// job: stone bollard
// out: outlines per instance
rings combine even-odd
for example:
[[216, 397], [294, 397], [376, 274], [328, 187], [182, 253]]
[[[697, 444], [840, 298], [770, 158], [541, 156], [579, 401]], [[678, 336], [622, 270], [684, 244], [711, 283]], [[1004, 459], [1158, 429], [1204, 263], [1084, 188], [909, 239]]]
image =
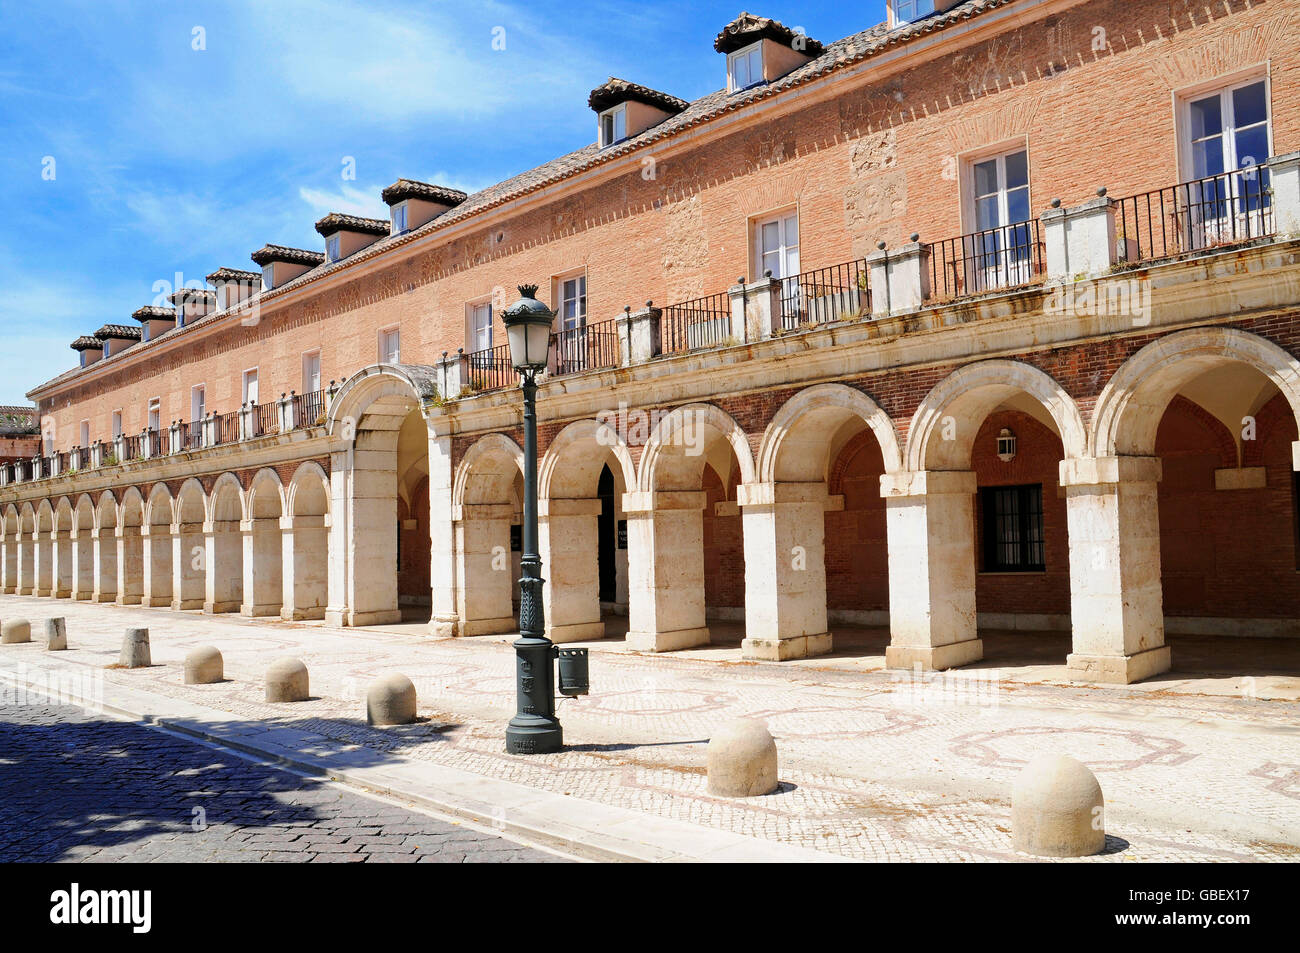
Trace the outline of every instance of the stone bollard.
[[265, 679], [265, 701], [272, 703], [294, 702], [307, 700], [309, 693], [309, 681], [307, 667], [299, 660], [288, 656], [277, 660], [268, 667]]
[[777, 748], [774, 740], [763, 722], [750, 719], [736, 719], [725, 725], [710, 738], [706, 752], [708, 788], [709, 793], [725, 797], [751, 797], [769, 794], [778, 788]]
[[151, 663], [149, 632], [148, 628], [128, 628], [125, 633], [120, 656], [120, 666], [127, 668], [149, 667]]
[[417, 697], [414, 685], [406, 676], [399, 674], [392, 674], [378, 679], [370, 685], [367, 695], [367, 720], [370, 725], [394, 725], [409, 724], [416, 720]]
[[66, 628], [66, 619], [61, 617], [47, 619], [45, 623], [46, 651], [61, 651], [67, 649]]
[[1058, 755], [1043, 755], [1030, 762], [1021, 772], [1013, 786], [1011, 819], [1013, 848], [1017, 851], [1038, 856], [1061, 857], [1078, 857], [1096, 854], [1104, 848], [1103, 794], [1096, 777], [1085, 765], [1070, 757]]
[[184, 684], [208, 684], [221, 682], [224, 678], [223, 658], [219, 650], [211, 646], [202, 646], [192, 649], [184, 658]]
[[0, 644], [14, 644], [31, 642], [31, 628], [28, 620], [21, 618], [15, 618], [4, 621], [0, 626]]

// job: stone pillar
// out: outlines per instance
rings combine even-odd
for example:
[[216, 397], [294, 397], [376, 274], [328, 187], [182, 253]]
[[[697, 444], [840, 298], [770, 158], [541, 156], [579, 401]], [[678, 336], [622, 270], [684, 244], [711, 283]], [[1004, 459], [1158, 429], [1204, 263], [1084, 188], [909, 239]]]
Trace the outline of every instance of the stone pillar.
[[547, 637], [557, 643], [602, 639], [606, 630], [601, 617], [599, 594], [599, 535], [598, 520], [602, 507], [600, 498], [582, 499], [552, 499], [539, 501], [539, 539], [545, 584], [543, 594]]
[[101, 441], [96, 441], [90, 445], [90, 465], [95, 468], [100, 467], [103, 463], [105, 446]]
[[454, 400], [458, 399], [466, 382], [464, 370], [464, 348], [457, 350], [454, 356], [445, 351], [441, 358], [434, 363], [437, 369], [438, 393], [444, 400]]
[[332, 625], [362, 626], [394, 623], [402, 619], [398, 603], [396, 560], [397, 503], [393, 448], [384, 442], [393, 440], [392, 434], [362, 431], [356, 435], [353, 449], [332, 455], [331, 472], [332, 515], [330, 549], [330, 603], [325, 619]]
[[452, 503], [454, 474], [452, 463], [451, 437], [431, 434], [428, 443], [430, 536], [431, 552], [431, 609], [430, 634], [436, 637], [454, 637], [459, 634], [459, 615], [457, 605], [457, 589], [456, 526]]
[[1300, 152], [1294, 152], [1271, 158], [1268, 165], [1277, 235], [1284, 237], [1300, 237]]
[[33, 595], [40, 596], [51, 596], [53, 591], [53, 539], [52, 532], [43, 532], [37, 530], [33, 533], [34, 577]]
[[827, 601], [824, 550], [824, 513], [829, 499], [824, 482], [743, 484], [738, 489], [738, 502], [742, 512], [745, 559], [745, 638], [741, 645], [744, 658], [778, 661], [830, 653], [833, 639], [827, 630]]
[[931, 249], [929, 245], [920, 243], [914, 235], [912, 241], [894, 250], [881, 248], [867, 256], [866, 263], [869, 270], [872, 315], [877, 318], [899, 313], [914, 311], [922, 307], [931, 294]]
[[731, 333], [737, 342], [751, 342], [770, 338], [782, 331], [781, 300], [782, 281], [774, 278], [764, 277], [748, 284], [742, 281], [728, 289], [731, 307]]
[[35, 546], [33, 536], [20, 531], [18, 540], [17, 579], [17, 595], [32, 595], [36, 587], [35, 576]]
[[514, 585], [511, 569], [510, 530], [514, 509], [508, 504], [465, 504], [456, 512], [457, 594], [460, 633], [466, 636], [513, 632], [519, 627], [513, 613], [512, 600]]
[[72, 587], [70, 597], [75, 601], [94, 599], [96, 578], [95, 565], [95, 547], [94, 536], [91, 530], [80, 530], [71, 536], [71, 559], [73, 566]]
[[975, 662], [984, 656], [976, 625], [974, 522], [973, 501], [977, 486], [975, 473], [968, 471], [917, 471], [881, 475], [881, 492], [886, 501], [891, 643], [885, 655], [888, 668], [940, 670]]
[[117, 547], [117, 571], [118, 575], [116, 603], [120, 605], [137, 605], [142, 603], [144, 591], [144, 573], [143, 542], [139, 527], [119, 525], [115, 531]]
[[281, 616], [283, 603], [284, 587], [281, 519], [276, 517], [251, 519], [241, 523], [242, 565], [243, 580], [241, 614], [248, 617]]
[[282, 575], [282, 589], [280, 617], [285, 620], [324, 619], [328, 597], [328, 534], [327, 517], [318, 515], [301, 515], [280, 520]]
[[95, 530], [94, 541], [94, 587], [92, 597], [93, 601], [103, 603], [116, 601], [118, 578], [118, 547], [114, 528], [108, 527]]
[[1115, 201], [1103, 195], [1073, 208], [1051, 208], [1042, 214], [1046, 276], [1048, 282], [1067, 282], [1082, 277], [1094, 277], [1108, 273], [1118, 259], [1115, 229]]
[[17, 592], [18, 547], [16, 538], [11, 534], [6, 534], [0, 547], [0, 589], [6, 594], [13, 594]]
[[217, 445], [217, 423], [215, 415], [210, 411], [205, 418], [201, 421], [201, 446], [204, 448], [210, 448]]
[[165, 526], [146, 525], [141, 527], [143, 554], [144, 586], [142, 604], [153, 607], [172, 606], [173, 578], [172, 560], [174, 555], [172, 539]]
[[623, 510], [628, 522], [629, 648], [637, 651], [662, 652], [709, 644], [704, 586], [703, 513], [707, 495], [702, 491], [629, 492], [623, 496]]
[[204, 609], [207, 599], [207, 574], [206, 569], [208, 558], [207, 546], [203, 525], [199, 523], [173, 523], [170, 528], [170, 537], [172, 548], [172, 598], [171, 607], [176, 610]]
[[54, 590], [53, 595], [58, 598], [68, 598], [72, 595], [74, 576], [73, 551], [72, 541], [69, 531], [65, 530], [61, 533], [56, 533], [53, 538], [53, 569], [52, 574]]
[[181, 452], [183, 448], [183, 440], [180, 422], [174, 421], [167, 432], [169, 453], [174, 454]]
[[627, 308], [618, 319], [617, 330], [619, 334], [621, 362], [622, 366], [645, 362], [660, 354], [662, 350], [661, 325], [662, 309], [653, 306], [652, 302], [647, 301], [644, 309], [634, 312]]
[[205, 555], [205, 599], [202, 610], [209, 614], [238, 612], [242, 606], [243, 572], [243, 537], [239, 521], [213, 521], [204, 525]]
[[1164, 639], [1157, 484], [1161, 475], [1160, 459], [1147, 457], [1113, 457], [1062, 460], [1060, 484], [1065, 488], [1069, 538], [1073, 650], [1068, 659], [1068, 674], [1077, 681], [1128, 684], [1170, 669], [1170, 651]]

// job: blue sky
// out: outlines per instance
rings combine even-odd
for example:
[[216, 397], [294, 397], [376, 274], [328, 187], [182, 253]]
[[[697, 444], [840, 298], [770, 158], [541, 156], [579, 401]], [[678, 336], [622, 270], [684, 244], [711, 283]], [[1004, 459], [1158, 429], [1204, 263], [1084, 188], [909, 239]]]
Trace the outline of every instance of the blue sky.
[[[403, 176], [474, 191], [592, 141], [596, 122], [585, 104], [588, 91], [614, 74], [691, 100], [724, 85], [723, 59], [711, 49], [714, 35], [746, 6], [828, 42], [883, 20], [883, 0], [855, 3], [605, 1], [577, 4], [545, 2], [454, 4], [389, 0], [241, 0], [173, 3], [0, 0], [0, 330], [0, 403], [25, 403], [24, 392], [76, 364], [69, 342], [107, 322], [131, 323], [130, 312], [156, 298], [155, 282], [198, 281], [221, 265], [252, 269], [249, 253], [266, 242], [320, 249], [313, 222], [331, 210], [384, 216], [379, 190]], [[355, 179], [344, 178], [345, 158], [354, 159]]]

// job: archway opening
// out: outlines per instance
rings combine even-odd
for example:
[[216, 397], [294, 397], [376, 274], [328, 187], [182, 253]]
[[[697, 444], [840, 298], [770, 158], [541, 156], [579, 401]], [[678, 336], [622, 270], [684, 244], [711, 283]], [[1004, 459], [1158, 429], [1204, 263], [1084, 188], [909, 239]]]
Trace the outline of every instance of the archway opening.
[[502, 434], [485, 435], [472, 445], [458, 467], [453, 494], [456, 599], [460, 634], [467, 636], [507, 633], [517, 631], [516, 613], [522, 544], [522, 453], [518, 445]]
[[244, 537], [243, 568], [244, 572], [242, 614], [249, 617], [280, 616], [283, 603], [282, 499], [279, 480], [274, 471], [263, 470], [254, 477], [247, 494], [247, 522]]
[[124, 492], [122, 503], [119, 508], [117, 533], [118, 541], [118, 569], [117, 602], [122, 605], [137, 605], [142, 603], [144, 591], [144, 550], [141, 530], [144, 522], [144, 504], [140, 492], [133, 487]]
[[412, 410], [403, 420], [397, 436], [396, 457], [396, 482], [397, 506], [395, 535], [398, 601], [403, 621], [428, 622], [432, 612], [428, 430], [423, 415], [417, 410]]
[[285, 531], [283, 543], [286, 550], [285, 564], [292, 567], [292, 584], [285, 586], [282, 619], [324, 619], [328, 596], [329, 497], [328, 482], [322, 469], [314, 464], [303, 464], [294, 475], [289, 488], [291, 527]]
[[240, 612], [244, 600], [243, 535], [241, 525], [243, 510], [241, 487], [234, 476], [227, 474], [218, 479], [212, 490], [209, 521], [205, 532], [206, 542], [207, 593], [203, 610], [208, 613]]
[[97, 535], [95, 524], [95, 509], [90, 497], [83, 495], [78, 500], [74, 511], [73, 526], [72, 558], [74, 565], [74, 581], [72, 597], [77, 600], [88, 600], [94, 598], [96, 586], [96, 566], [95, 555]]
[[171, 535], [171, 529], [174, 517], [172, 497], [166, 486], [160, 483], [155, 486], [150, 494], [147, 507], [144, 542], [145, 587], [143, 604], [156, 607], [171, 606], [173, 599], [173, 565], [174, 547]]
[[3, 591], [8, 594], [17, 593], [19, 584], [18, 579], [20, 539], [20, 518], [16, 507], [10, 505], [4, 514], [3, 565]]
[[116, 600], [118, 580], [118, 550], [116, 532], [118, 519], [117, 504], [111, 493], [106, 492], [100, 499], [96, 512], [94, 548], [95, 582], [94, 602], [112, 602]]
[[70, 598], [74, 587], [75, 568], [73, 558], [73, 543], [74, 521], [71, 501], [65, 497], [59, 500], [54, 510], [54, 542], [55, 596], [59, 598]]
[[176, 498], [174, 522], [171, 529], [173, 585], [172, 608], [178, 610], [202, 610], [207, 599], [207, 545], [205, 537], [206, 503], [204, 490], [196, 479], [189, 479], [181, 487]]
[[42, 501], [36, 510], [35, 519], [35, 529], [34, 552], [36, 563], [36, 577], [34, 594], [38, 596], [49, 596], [53, 595], [54, 579], [53, 552], [53, 535], [54, 521], [52, 505], [47, 501]]

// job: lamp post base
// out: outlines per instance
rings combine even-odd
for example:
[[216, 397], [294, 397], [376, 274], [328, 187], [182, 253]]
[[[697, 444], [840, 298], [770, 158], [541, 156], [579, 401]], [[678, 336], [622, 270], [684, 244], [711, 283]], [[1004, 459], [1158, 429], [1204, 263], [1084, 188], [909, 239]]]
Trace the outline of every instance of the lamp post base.
[[531, 719], [535, 724], [524, 725], [516, 723], [524, 719], [516, 718], [511, 721], [506, 730], [506, 753], [511, 754], [543, 754], [557, 752], [563, 750], [562, 729], [558, 722], [539, 718]]

